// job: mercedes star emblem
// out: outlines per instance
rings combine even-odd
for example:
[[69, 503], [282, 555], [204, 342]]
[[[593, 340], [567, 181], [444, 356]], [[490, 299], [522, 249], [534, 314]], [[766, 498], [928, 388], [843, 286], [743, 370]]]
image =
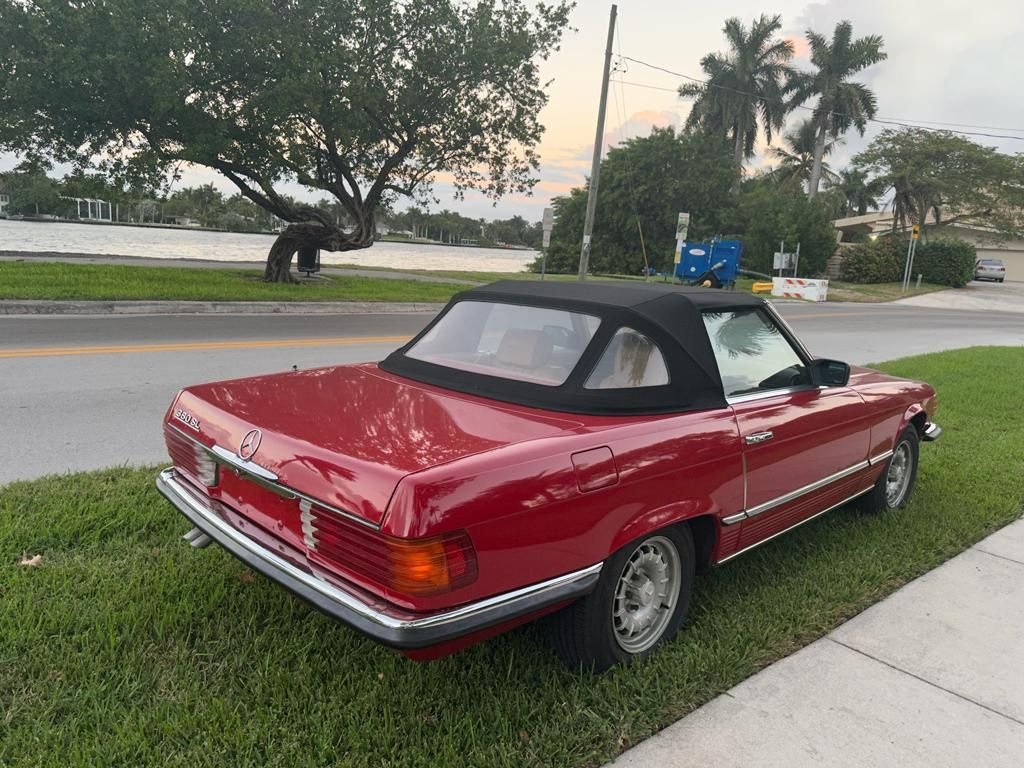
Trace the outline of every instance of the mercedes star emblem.
[[237, 455], [243, 460], [249, 461], [257, 451], [260, 445], [262, 437], [262, 432], [258, 429], [253, 429], [245, 434], [240, 443], [238, 448]]

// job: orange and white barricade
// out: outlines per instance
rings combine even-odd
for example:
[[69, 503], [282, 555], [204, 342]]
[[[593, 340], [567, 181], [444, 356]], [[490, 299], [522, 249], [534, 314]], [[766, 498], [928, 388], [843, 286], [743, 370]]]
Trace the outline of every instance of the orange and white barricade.
[[825, 279], [806, 279], [787, 277], [774, 277], [772, 281], [772, 296], [776, 297], [801, 299], [811, 301], [826, 301], [829, 281]]

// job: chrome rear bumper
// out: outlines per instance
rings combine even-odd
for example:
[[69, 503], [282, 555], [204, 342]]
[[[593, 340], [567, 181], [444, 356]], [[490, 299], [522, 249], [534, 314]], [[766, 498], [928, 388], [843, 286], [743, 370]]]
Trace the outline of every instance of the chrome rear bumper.
[[439, 644], [589, 593], [597, 583], [602, 563], [545, 581], [454, 608], [427, 614], [409, 613], [353, 586], [346, 586], [309, 565], [300, 553], [281, 544], [273, 551], [236, 526], [224, 505], [201, 494], [176, 476], [172, 468], [158, 474], [156, 487], [190, 522], [248, 566], [280, 584], [324, 612], [386, 645], [401, 649], [417, 649]]
[[923, 441], [935, 441], [942, 435], [942, 429], [936, 424], [931, 422], [926, 425], [922, 437]]

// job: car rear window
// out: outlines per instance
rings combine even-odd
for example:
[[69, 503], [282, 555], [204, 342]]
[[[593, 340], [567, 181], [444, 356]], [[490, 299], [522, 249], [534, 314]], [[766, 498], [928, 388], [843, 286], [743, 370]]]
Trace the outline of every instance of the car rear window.
[[406, 357], [459, 370], [548, 386], [558, 386], [566, 381], [599, 327], [600, 317], [550, 308], [468, 300], [456, 303], [434, 326], [430, 331], [405, 352]]
[[995, 266], [1003, 266], [1002, 260], [996, 259], [980, 259], [978, 263], [982, 265]]

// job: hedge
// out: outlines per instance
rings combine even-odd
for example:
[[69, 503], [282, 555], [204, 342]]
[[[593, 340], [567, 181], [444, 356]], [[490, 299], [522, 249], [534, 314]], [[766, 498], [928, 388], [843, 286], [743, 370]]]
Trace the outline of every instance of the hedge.
[[[955, 287], [964, 287], [973, 277], [976, 252], [975, 246], [963, 240], [947, 237], [934, 239], [927, 242], [919, 241], [914, 258], [912, 281], [920, 273], [924, 282]], [[849, 249], [842, 262], [840, 270], [840, 279], [855, 283], [878, 283], [897, 282], [902, 280], [905, 266], [907, 241], [889, 237], [883, 237], [876, 240], [859, 244]]]
[[914, 260], [913, 275], [922, 274], [925, 282], [961, 288], [973, 279], [976, 256], [976, 249], [974, 245], [958, 238], [947, 238], [930, 239], [927, 243], [919, 243]]
[[840, 279], [848, 282], [859, 283], [883, 283], [902, 281], [905, 261], [905, 244], [895, 238], [884, 237], [876, 240], [870, 240], [852, 247], [844, 257], [840, 269]]

